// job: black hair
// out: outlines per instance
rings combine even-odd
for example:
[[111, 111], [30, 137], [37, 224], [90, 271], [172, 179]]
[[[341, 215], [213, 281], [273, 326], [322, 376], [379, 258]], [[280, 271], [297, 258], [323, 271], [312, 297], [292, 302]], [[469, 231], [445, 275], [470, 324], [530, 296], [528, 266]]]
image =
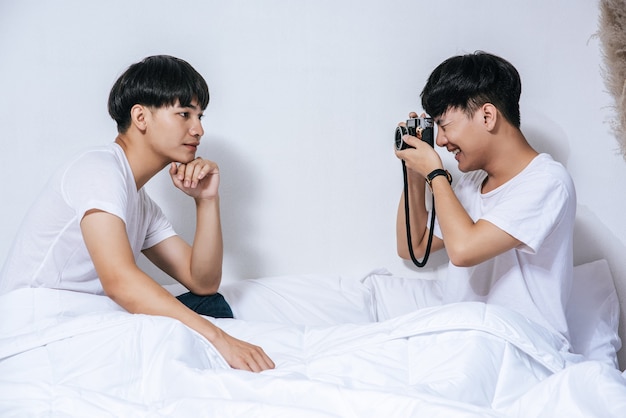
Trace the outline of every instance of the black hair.
[[108, 110], [111, 117], [116, 121], [118, 132], [123, 133], [129, 128], [131, 120], [130, 109], [137, 104], [154, 107], [172, 106], [179, 102], [181, 106], [189, 106], [194, 99], [203, 110], [208, 106], [209, 98], [209, 93], [207, 84], [203, 77], [187, 62], [175, 57], [165, 55], [149, 56], [139, 62], [132, 65], [119, 77], [111, 89], [108, 101]]
[[519, 74], [515, 67], [509, 62], [502, 58], [482, 51], [478, 51], [472, 54], [461, 55], [449, 58], [442, 63], [431, 73], [421, 94], [422, 104], [424, 111], [434, 118], [439, 117], [449, 109], [456, 108], [465, 112], [468, 116], [472, 116], [477, 109], [486, 103], [491, 103], [501, 112], [505, 119], [519, 129], [520, 125], [519, 101], [521, 94], [521, 82]]

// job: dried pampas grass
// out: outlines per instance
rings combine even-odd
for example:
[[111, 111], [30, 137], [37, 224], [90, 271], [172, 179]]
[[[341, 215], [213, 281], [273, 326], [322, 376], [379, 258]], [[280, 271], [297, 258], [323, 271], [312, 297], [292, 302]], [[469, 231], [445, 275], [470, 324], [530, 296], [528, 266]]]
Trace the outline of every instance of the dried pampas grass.
[[615, 101], [615, 118], [612, 122], [612, 129], [618, 141], [622, 155], [626, 160], [626, 0], [600, 0], [600, 18], [598, 35], [602, 45], [605, 66], [604, 73], [605, 85]]

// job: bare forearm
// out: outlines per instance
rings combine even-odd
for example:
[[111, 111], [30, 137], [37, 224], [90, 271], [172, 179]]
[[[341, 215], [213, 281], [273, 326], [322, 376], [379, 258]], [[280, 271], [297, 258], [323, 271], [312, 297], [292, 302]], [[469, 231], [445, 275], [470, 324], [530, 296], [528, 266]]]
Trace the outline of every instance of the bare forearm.
[[106, 294], [118, 304], [130, 313], [170, 317], [178, 320], [199, 333], [213, 343], [222, 333], [220, 329], [185, 306], [166, 290], [138, 268], [133, 266], [128, 268], [112, 268], [104, 274], [104, 279], [101, 278]]
[[212, 199], [196, 199], [196, 206], [197, 213], [196, 226], [196, 231], [193, 242], [191, 258], [191, 275], [193, 280], [203, 289], [210, 290], [206, 293], [212, 293], [216, 292], [221, 281], [223, 257], [223, 243], [219, 203], [219, 196]]
[[[119, 268], [115, 274], [102, 281], [109, 296], [129, 312], [168, 317], [178, 320], [204, 337], [218, 350], [231, 367], [257, 372], [276, 367], [272, 361], [260, 347], [236, 339], [226, 333], [208, 320], [189, 309], [139, 269], [131, 266], [126, 268]], [[121, 276], [122, 280], [114, 279]]]
[[472, 265], [475, 263], [470, 260], [476, 252], [471, 238], [473, 235], [472, 230], [476, 225], [464, 209], [447, 180], [444, 176], [438, 176], [432, 181], [433, 192], [435, 199], [435, 205], [437, 212], [437, 216], [448, 255], [453, 264], [461, 266], [466, 265]]

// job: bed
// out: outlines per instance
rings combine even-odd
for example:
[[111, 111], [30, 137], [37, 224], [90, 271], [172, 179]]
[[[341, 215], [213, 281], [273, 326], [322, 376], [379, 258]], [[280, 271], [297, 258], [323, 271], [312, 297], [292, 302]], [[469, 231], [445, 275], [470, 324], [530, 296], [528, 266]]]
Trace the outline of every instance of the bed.
[[[381, 268], [359, 277], [308, 275], [258, 278], [225, 284], [220, 291], [231, 304], [236, 319], [211, 319], [233, 336], [261, 345], [278, 367], [258, 374], [231, 369], [207, 341], [180, 323], [168, 318], [129, 314], [106, 297], [47, 289], [20, 289], [0, 297], [0, 417], [407, 417], [418, 416], [441, 417], [626, 417], [626, 377], [617, 366], [616, 352], [622, 347], [617, 332], [619, 306], [607, 261], [600, 260], [575, 267], [575, 283], [567, 313], [572, 332], [571, 345], [508, 309], [473, 302], [438, 306], [437, 291], [446, 267], [416, 273], [419, 278], [399, 277]], [[183, 289], [174, 285], [166, 286], [174, 295]]]

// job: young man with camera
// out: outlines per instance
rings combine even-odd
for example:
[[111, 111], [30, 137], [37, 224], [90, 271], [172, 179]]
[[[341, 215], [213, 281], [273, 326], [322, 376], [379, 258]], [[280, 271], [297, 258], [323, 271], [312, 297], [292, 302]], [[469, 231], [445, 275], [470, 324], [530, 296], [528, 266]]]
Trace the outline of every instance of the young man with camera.
[[[201, 118], [209, 100], [208, 86], [202, 76], [185, 61], [171, 56], [153, 56], [130, 66], [116, 81], [109, 95], [109, 114], [117, 122], [118, 135], [111, 144], [82, 152], [61, 168], [54, 176], [26, 217], [0, 276], [0, 294], [24, 287], [39, 287], [106, 295], [129, 312], [176, 318], [209, 340], [232, 367], [258, 372], [275, 366], [261, 348], [231, 337], [201, 315], [233, 317], [230, 307], [217, 291], [221, 281], [223, 249], [219, 207], [219, 169], [216, 163], [195, 156], [203, 133]], [[192, 246], [177, 235], [155, 202], [151, 200], [143, 187], [154, 175], [167, 166], [174, 186], [195, 200], [196, 228]], [[191, 291], [177, 299], [138, 267], [136, 260], [141, 252], [158, 267]]]
[[[437, 125], [436, 144], [452, 153], [463, 175], [454, 188], [438, 154], [430, 145], [419, 139], [421, 132], [401, 137], [408, 147], [396, 150], [397, 157], [403, 160], [407, 168], [408, 195], [402, 194], [397, 217], [397, 240], [398, 254], [405, 259], [411, 258], [407, 236], [407, 224], [410, 228], [413, 254], [418, 257], [424, 257], [429, 234], [428, 215], [424, 200], [426, 183], [434, 196], [436, 220], [433, 230], [432, 252], [445, 247], [450, 261], [447, 279], [443, 285], [442, 303], [477, 301], [505, 306], [568, 338], [568, 331], [564, 313], [573, 275], [573, 230], [576, 208], [576, 194], [572, 180], [564, 167], [548, 155], [535, 151], [527, 141], [520, 129], [519, 99], [521, 94], [521, 83], [518, 72], [508, 61], [488, 53], [479, 52], [447, 59], [432, 72], [421, 94], [423, 108]], [[408, 225], [405, 215], [405, 198], [410, 206]]]

